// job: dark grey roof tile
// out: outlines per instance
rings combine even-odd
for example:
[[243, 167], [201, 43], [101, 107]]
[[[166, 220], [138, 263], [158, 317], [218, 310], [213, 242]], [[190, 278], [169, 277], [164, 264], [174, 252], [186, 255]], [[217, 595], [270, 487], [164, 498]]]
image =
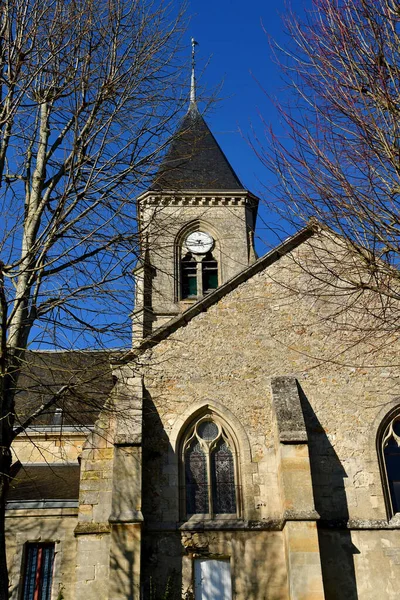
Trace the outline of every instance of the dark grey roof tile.
[[210, 130], [195, 104], [192, 104], [182, 121], [156, 177], [150, 189], [157, 191], [166, 190], [200, 189], [209, 190], [229, 190], [244, 189], [240, 181]]
[[25, 465], [20, 468], [16, 476], [11, 482], [7, 499], [10, 502], [22, 501], [53, 500], [77, 500], [79, 497], [79, 486], [80, 468], [78, 464], [74, 465], [55, 465], [46, 464], [42, 465]]
[[93, 425], [114, 384], [110, 364], [110, 352], [42, 352], [28, 351], [25, 356], [24, 366], [18, 382], [18, 389], [16, 395], [16, 426], [23, 424], [30, 415], [39, 407], [47, 402], [64, 386], [68, 386], [67, 390], [53, 406], [38, 417], [31, 427], [40, 426], [89, 426]]

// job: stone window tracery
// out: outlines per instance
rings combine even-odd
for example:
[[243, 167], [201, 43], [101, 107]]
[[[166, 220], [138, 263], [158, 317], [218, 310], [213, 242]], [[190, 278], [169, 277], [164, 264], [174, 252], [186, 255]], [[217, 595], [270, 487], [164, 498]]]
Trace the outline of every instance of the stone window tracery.
[[187, 516], [199, 514], [207, 516], [211, 518], [217, 515], [237, 515], [238, 500], [237, 495], [237, 464], [235, 448], [232, 440], [222, 422], [210, 415], [206, 415], [199, 419], [189, 428], [182, 445], [182, 456], [184, 479], [184, 509]]
[[395, 417], [391, 419], [384, 429], [381, 439], [381, 445], [380, 452], [382, 475], [386, 500], [389, 510], [390, 516], [400, 512], [400, 415], [398, 412]]

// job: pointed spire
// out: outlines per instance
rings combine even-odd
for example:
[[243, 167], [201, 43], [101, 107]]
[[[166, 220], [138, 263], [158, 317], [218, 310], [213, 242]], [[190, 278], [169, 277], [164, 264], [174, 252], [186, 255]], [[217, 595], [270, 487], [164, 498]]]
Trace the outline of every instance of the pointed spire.
[[192, 50], [192, 62], [191, 77], [190, 100], [190, 107], [195, 106], [196, 106], [196, 90], [195, 67], [195, 48], [198, 44], [198, 43], [192, 36], [191, 40]]
[[195, 55], [195, 48], [198, 44], [193, 37], [191, 41], [192, 51], [192, 60], [190, 98], [189, 108], [180, 125], [164, 158], [156, 176], [151, 185], [150, 189], [155, 190], [218, 190], [222, 189], [227, 190], [244, 189], [236, 174], [232, 168], [197, 107], [196, 96]]

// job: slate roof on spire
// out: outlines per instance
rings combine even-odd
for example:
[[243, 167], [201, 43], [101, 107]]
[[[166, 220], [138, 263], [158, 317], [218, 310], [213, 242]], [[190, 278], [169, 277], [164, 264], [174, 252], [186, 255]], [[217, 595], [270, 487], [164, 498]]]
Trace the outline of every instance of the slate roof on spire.
[[166, 190], [200, 189], [207, 190], [229, 190], [244, 189], [240, 181], [210, 130], [204, 119], [198, 110], [196, 103], [192, 102], [178, 130], [150, 188], [157, 191]]

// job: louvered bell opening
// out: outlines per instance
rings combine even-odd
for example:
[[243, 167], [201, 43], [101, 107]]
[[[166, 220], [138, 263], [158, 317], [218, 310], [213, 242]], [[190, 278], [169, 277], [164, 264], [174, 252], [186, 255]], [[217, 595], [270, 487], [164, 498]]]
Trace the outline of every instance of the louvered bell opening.
[[203, 290], [203, 294], [207, 294], [214, 290], [218, 287], [218, 263], [213, 257], [211, 253], [208, 253], [202, 262], [202, 274]]
[[189, 252], [182, 260], [181, 265], [181, 298], [184, 299], [193, 298], [197, 298], [197, 263]]

